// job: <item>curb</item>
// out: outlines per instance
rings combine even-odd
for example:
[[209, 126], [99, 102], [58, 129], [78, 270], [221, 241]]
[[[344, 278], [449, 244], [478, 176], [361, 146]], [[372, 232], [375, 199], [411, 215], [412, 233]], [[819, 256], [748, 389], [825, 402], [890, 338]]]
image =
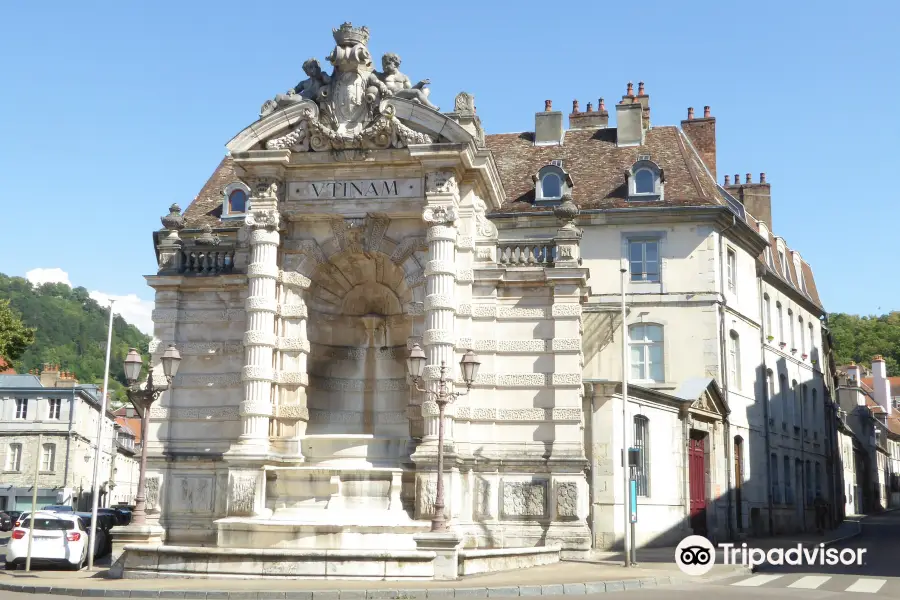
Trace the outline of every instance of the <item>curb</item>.
[[340, 590], [266, 591], [244, 591], [234, 592], [222, 591], [132, 590], [119, 590], [96, 588], [74, 588], [0, 583], [0, 591], [79, 597], [104, 598], [145, 598], [199, 600], [415, 600], [461, 598], [477, 598], [579, 595], [631, 590], [689, 583], [704, 583], [734, 576], [735, 572], [709, 578], [671, 577], [653, 577], [578, 583], [492, 587], [405, 589]]

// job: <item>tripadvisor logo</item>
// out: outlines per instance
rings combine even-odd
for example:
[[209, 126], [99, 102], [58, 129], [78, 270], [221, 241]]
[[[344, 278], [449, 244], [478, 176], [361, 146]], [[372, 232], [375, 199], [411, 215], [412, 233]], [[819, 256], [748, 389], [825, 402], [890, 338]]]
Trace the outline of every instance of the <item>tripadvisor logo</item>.
[[717, 556], [717, 547], [721, 551], [722, 565], [740, 565], [752, 568], [766, 564], [774, 566], [792, 565], [823, 566], [860, 566], [864, 564], [864, 556], [868, 549], [861, 548], [826, 548], [824, 542], [807, 548], [802, 544], [790, 547], [772, 548], [768, 550], [750, 547], [745, 543], [738, 546], [732, 543], [723, 543], [716, 546], [702, 536], [693, 535], [685, 538], [676, 546], [675, 561], [684, 574], [695, 576], [703, 575], [710, 571], [716, 562]]

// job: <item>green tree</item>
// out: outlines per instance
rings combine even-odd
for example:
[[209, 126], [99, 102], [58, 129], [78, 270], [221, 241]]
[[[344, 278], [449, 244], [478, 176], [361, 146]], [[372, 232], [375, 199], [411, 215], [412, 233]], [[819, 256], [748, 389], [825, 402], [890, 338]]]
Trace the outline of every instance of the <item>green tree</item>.
[[11, 308], [9, 300], [0, 300], [0, 356], [12, 362], [18, 360], [35, 340], [35, 330], [26, 326], [18, 313]]
[[835, 361], [840, 365], [852, 362], [870, 367], [872, 358], [877, 354], [884, 357], [889, 376], [900, 376], [900, 312], [895, 311], [882, 316], [861, 316], [842, 313], [831, 313], [828, 318], [828, 325], [832, 332], [835, 344]]

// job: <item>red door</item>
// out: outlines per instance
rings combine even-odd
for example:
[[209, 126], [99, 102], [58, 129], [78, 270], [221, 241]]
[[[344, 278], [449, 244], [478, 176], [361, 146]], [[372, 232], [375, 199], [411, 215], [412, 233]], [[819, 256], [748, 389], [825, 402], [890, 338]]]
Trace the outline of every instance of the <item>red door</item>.
[[688, 456], [689, 462], [690, 517], [690, 523], [694, 534], [701, 535], [706, 535], [706, 496], [705, 437], [691, 436]]

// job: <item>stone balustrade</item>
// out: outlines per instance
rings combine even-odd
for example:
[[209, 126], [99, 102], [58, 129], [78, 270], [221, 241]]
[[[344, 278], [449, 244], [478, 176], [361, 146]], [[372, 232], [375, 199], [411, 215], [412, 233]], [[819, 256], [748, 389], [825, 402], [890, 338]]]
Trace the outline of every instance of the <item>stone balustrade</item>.
[[231, 246], [206, 248], [202, 247], [186, 248], [182, 250], [178, 266], [178, 273], [186, 275], [218, 275], [232, 273], [234, 269], [235, 248]]
[[556, 243], [552, 240], [539, 241], [529, 240], [525, 241], [499, 241], [497, 252], [497, 264], [504, 266], [519, 266], [552, 267], [556, 259]]

